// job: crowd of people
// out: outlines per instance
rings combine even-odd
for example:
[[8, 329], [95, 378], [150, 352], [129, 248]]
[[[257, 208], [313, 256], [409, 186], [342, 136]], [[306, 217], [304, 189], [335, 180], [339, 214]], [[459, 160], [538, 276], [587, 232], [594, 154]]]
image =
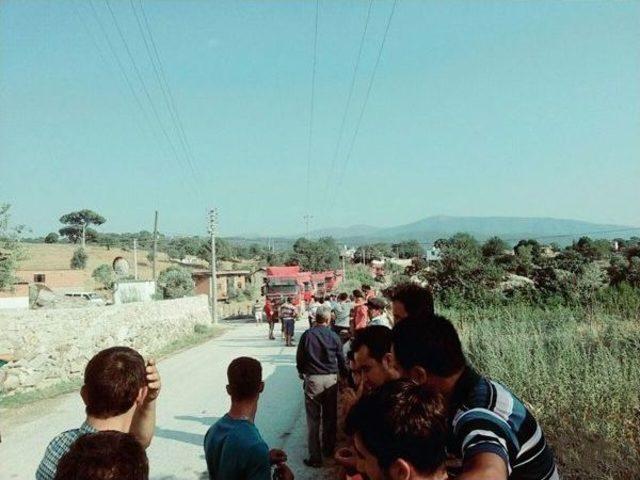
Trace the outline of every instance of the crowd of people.
[[[311, 302], [304, 313], [310, 314], [310, 327], [301, 335], [297, 345], [296, 366], [303, 388], [308, 434], [306, 467], [316, 469], [335, 461], [342, 466], [346, 476], [372, 480], [438, 480], [450, 478], [465, 480], [559, 480], [553, 453], [529, 407], [504, 386], [478, 373], [465, 357], [456, 329], [449, 319], [435, 313], [432, 293], [426, 288], [409, 282], [386, 290], [383, 298], [366, 288]], [[87, 363], [81, 395], [86, 407], [86, 420], [79, 428], [61, 433], [50, 442], [36, 474], [37, 480], [125, 479], [147, 480], [149, 468], [145, 450], [153, 437], [156, 404], [160, 389], [160, 377], [154, 361], [145, 362], [138, 353], [128, 347], [113, 347], [100, 352]], [[254, 422], [264, 385], [261, 363], [250, 357], [238, 357], [227, 368], [227, 391], [231, 399], [230, 411], [208, 429], [203, 446], [209, 477], [216, 480], [293, 480], [295, 474], [287, 464], [287, 453], [267, 446]], [[294, 345], [294, 324], [304, 314], [289, 298], [277, 307], [286, 345]], [[336, 449], [337, 431], [341, 429], [348, 435], [350, 445]], [[267, 304], [264, 312], [273, 336], [273, 305]], [[339, 403], [346, 415], [338, 419]]]

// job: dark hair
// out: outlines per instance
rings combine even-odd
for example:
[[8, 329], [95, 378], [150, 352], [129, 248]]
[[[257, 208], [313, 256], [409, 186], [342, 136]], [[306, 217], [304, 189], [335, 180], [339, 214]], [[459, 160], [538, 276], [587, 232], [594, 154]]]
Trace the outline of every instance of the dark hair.
[[407, 312], [409, 317], [430, 317], [434, 315], [434, 302], [433, 295], [430, 289], [411, 282], [406, 282], [390, 287], [384, 291], [385, 296], [390, 300], [399, 302], [403, 304]]
[[428, 373], [441, 377], [446, 377], [454, 374], [464, 368], [466, 362], [459, 337], [452, 323], [443, 316], [436, 315], [427, 321], [419, 318], [409, 318], [395, 325], [393, 332], [393, 348], [396, 359], [403, 369], [408, 370], [415, 366], [419, 366], [425, 369]]
[[338, 295], [337, 299], [340, 301], [344, 301], [348, 299], [349, 297], [347, 293], [346, 292], [342, 292]]
[[262, 381], [262, 367], [258, 360], [248, 357], [240, 357], [233, 360], [229, 365], [227, 370], [227, 374], [229, 385], [229, 392], [233, 400], [245, 400], [253, 398], [259, 394]]
[[325, 298], [324, 296], [320, 296], [315, 299], [321, 304], [323, 304], [325, 302]]
[[354, 354], [365, 345], [369, 351], [369, 356], [380, 362], [385, 355], [391, 351], [392, 337], [392, 332], [388, 327], [380, 325], [373, 325], [356, 331], [354, 338], [351, 344], [351, 350]]
[[352, 291], [354, 298], [364, 298], [364, 295], [362, 291], [357, 289], [356, 289]]
[[362, 291], [366, 291], [371, 290], [371, 286], [366, 284], [362, 284], [361, 287]]
[[147, 455], [141, 444], [131, 434], [114, 431], [102, 431], [84, 435], [74, 442], [58, 463], [55, 480], [111, 480], [116, 479], [139, 480], [147, 480], [149, 471]]
[[103, 419], [117, 416], [126, 412], [134, 405], [140, 389], [146, 386], [146, 368], [144, 359], [138, 352], [128, 347], [113, 347], [98, 352], [88, 363], [85, 369], [83, 393], [86, 404], [86, 414]]
[[346, 420], [346, 430], [349, 435], [359, 434], [362, 443], [377, 460], [380, 467], [386, 472], [396, 460], [401, 458], [409, 463], [419, 472], [425, 474], [433, 474], [443, 465], [446, 459], [445, 449], [447, 432], [446, 410], [441, 396], [431, 390], [420, 386], [409, 380], [395, 380], [387, 383], [362, 398], [350, 411]]

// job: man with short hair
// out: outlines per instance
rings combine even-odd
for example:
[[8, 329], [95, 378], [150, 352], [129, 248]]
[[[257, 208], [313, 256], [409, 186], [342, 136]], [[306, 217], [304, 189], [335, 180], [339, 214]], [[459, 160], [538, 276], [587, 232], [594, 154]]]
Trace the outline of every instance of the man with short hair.
[[351, 311], [351, 331], [352, 337], [358, 329], [366, 328], [369, 319], [368, 312], [365, 301], [365, 297], [362, 291], [356, 289], [353, 292], [354, 301], [352, 310]]
[[367, 327], [379, 325], [391, 329], [392, 325], [389, 319], [385, 313], [386, 303], [383, 298], [374, 297], [367, 300], [366, 304], [368, 311], [369, 320], [367, 324]]
[[338, 295], [336, 304], [332, 310], [334, 322], [333, 323], [333, 329], [336, 334], [340, 335], [344, 335], [350, 331], [350, 313], [352, 306], [349, 300], [349, 298], [346, 292], [343, 292]]
[[448, 478], [445, 466], [446, 455], [445, 446], [447, 431], [446, 410], [441, 397], [432, 390], [423, 388], [409, 380], [396, 380], [385, 384], [360, 400], [349, 413], [346, 420], [346, 432], [353, 436], [357, 470], [370, 480], [444, 480]]
[[295, 324], [298, 314], [297, 307], [293, 303], [293, 297], [288, 297], [280, 307], [279, 310], [279, 316], [280, 320], [283, 324], [285, 343], [286, 346], [294, 346], [293, 339]]
[[260, 394], [264, 389], [262, 378], [262, 368], [260, 362], [250, 357], [238, 357], [229, 364], [227, 371], [228, 384], [226, 388], [231, 398], [231, 407], [228, 413], [210, 427], [205, 436], [204, 443], [205, 456], [210, 480], [271, 480], [271, 468], [274, 464], [282, 480], [293, 480], [293, 475], [286, 464], [287, 456], [282, 450], [274, 449], [270, 451], [254, 423]]
[[55, 480], [113, 480], [117, 479], [136, 480], [148, 480], [149, 469], [147, 456], [144, 448], [132, 435], [122, 432], [109, 430], [83, 435], [72, 444], [68, 452], [64, 454], [58, 463]]
[[522, 401], [501, 384], [483, 377], [467, 364], [458, 334], [450, 320], [436, 314], [430, 318], [411, 318], [403, 320], [394, 327], [392, 349], [396, 368], [402, 376], [439, 392], [446, 400], [449, 413], [448, 454], [458, 462], [452, 466], [450, 474], [461, 480], [489, 479], [494, 480], [555, 480], [559, 479], [553, 454], [546, 442], [540, 426]]
[[361, 286], [361, 290], [364, 295], [365, 301], [369, 300], [371, 298], [375, 297], [375, 292], [370, 285], [366, 284], [362, 284]]
[[434, 316], [434, 301], [432, 292], [428, 287], [424, 287], [413, 282], [406, 282], [387, 288], [384, 292], [385, 296], [392, 302], [392, 310], [395, 324], [409, 317], [415, 317], [428, 318]]
[[[299, 343], [296, 359], [296, 365], [300, 378], [304, 380], [305, 405], [308, 429], [308, 442], [309, 458], [303, 460], [308, 467], [318, 468], [322, 466], [322, 456], [331, 457], [335, 448], [337, 423], [338, 375], [347, 373], [340, 339], [329, 327], [331, 312], [328, 307], [322, 307], [317, 310], [315, 326], [303, 333]], [[320, 431], [322, 427], [322, 443], [320, 437]]]
[[80, 393], [86, 407], [86, 419], [80, 428], [61, 433], [50, 442], [36, 473], [36, 480], [50, 480], [54, 478], [59, 460], [76, 440], [85, 434], [108, 430], [113, 430], [130, 433], [146, 448], [150, 445], [155, 428], [156, 402], [161, 386], [159, 374], [154, 360], [150, 359], [147, 364], [139, 353], [128, 347], [113, 347], [100, 351], [88, 362], [84, 374], [84, 384], [81, 389]]

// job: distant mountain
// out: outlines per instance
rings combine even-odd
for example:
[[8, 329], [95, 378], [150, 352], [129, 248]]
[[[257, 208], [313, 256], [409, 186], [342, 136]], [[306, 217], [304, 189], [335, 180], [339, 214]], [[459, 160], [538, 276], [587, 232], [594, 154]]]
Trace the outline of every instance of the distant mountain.
[[480, 240], [496, 235], [510, 241], [516, 241], [523, 238], [535, 238], [548, 242], [556, 242], [562, 244], [570, 243], [573, 239], [585, 235], [604, 238], [626, 237], [640, 234], [640, 228], [609, 224], [599, 224], [568, 219], [525, 217], [472, 217], [434, 216], [404, 225], [382, 228], [365, 225], [361, 225], [343, 228], [327, 229], [312, 232], [312, 237], [331, 236], [345, 243], [359, 244], [377, 241], [388, 242], [415, 239], [426, 242], [432, 242], [440, 238], [447, 237], [459, 232], [465, 232], [473, 235]]

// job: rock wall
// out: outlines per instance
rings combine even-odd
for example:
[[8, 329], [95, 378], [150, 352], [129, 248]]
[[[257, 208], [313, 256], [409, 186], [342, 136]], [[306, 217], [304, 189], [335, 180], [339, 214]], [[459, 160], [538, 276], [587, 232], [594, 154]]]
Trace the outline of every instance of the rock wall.
[[6, 365], [0, 371], [0, 393], [9, 394], [45, 388], [61, 382], [81, 378], [87, 362], [95, 353], [105, 348], [118, 345], [129, 346], [137, 350], [144, 356], [154, 355], [169, 344], [192, 333], [196, 324], [211, 324], [207, 296], [195, 296], [181, 299], [85, 308], [0, 311], [0, 353], [12, 353], [17, 360]]

